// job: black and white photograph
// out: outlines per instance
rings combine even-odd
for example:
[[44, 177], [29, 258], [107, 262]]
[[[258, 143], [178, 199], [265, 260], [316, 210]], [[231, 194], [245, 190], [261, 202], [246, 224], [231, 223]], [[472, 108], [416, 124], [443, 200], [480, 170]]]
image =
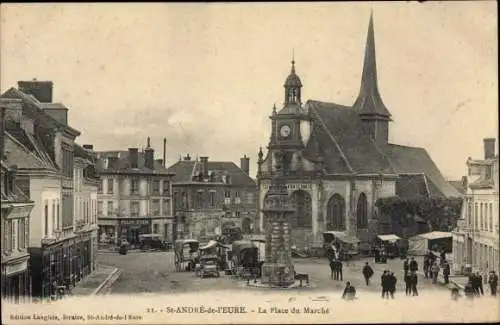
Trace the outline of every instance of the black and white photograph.
[[500, 322], [500, 301], [497, 295], [500, 266], [498, 119], [498, 21], [496, 1], [442, 1], [360, 2], [6, 3], [0, 4], [1, 220], [1, 264], [2, 324], [202, 324]]

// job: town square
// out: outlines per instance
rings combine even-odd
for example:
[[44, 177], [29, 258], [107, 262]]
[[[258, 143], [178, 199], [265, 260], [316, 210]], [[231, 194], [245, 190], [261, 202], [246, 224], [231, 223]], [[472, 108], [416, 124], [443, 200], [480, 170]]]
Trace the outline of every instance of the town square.
[[[480, 1], [439, 3], [347, 3], [81, 4], [2, 4], [1, 112], [2, 268], [2, 299], [12, 310], [4, 323], [38, 321], [102, 323], [108, 321], [147, 322], [160, 314], [231, 314], [232, 319], [212, 318], [210, 322], [247, 322], [246, 314], [256, 314], [254, 322], [264, 322], [264, 314], [292, 315], [272, 322], [341, 322], [345, 320], [332, 301], [339, 300], [357, 315], [355, 304], [387, 311], [391, 303], [425, 302], [431, 310], [440, 309], [448, 320], [458, 311], [490, 322], [495, 313], [469, 312], [475, 308], [498, 308], [499, 218], [497, 51], [495, 2]], [[42, 311], [42, 306], [71, 306], [70, 301], [88, 301], [60, 315]], [[112, 303], [116, 299], [152, 299], [154, 305], [142, 308], [144, 302]], [[199, 305], [161, 305], [159, 301], [174, 301], [177, 296]], [[415, 315], [437, 321], [436, 316], [412, 310]], [[400, 307], [391, 306], [403, 316], [402, 322], [412, 321]], [[231, 302], [211, 307], [212, 298]], [[314, 315], [315, 319], [294, 318], [293, 314]], [[33, 315], [25, 315], [22, 308], [33, 308]], [[297, 301], [307, 298], [314, 302], [298, 305]], [[109, 308], [101, 314], [95, 308]]]

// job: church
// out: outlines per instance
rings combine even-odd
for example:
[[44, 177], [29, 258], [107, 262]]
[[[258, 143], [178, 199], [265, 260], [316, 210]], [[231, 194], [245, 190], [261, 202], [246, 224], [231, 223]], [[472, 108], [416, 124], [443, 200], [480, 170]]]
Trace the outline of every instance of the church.
[[[302, 85], [293, 60], [291, 71], [284, 84], [285, 99], [282, 109], [273, 108], [271, 116], [271, 134], [266, 154], [260, 149], [258, 155], [257, 183], [259, 190], [259, 208], [261, 209], [272, 178], [278, 172], [277, 163], [285, 180], [288, 191], [297, 210], [291, 221], [292, 244], [301, 249], [321, 245], [324, 231], [338, 231], [361, 242], [370, 242], [380, 231], [375, 203], [378, 198], [394, 196], [406, 197], [415, 196], [428, 196], [455, 197], [460, 195], [445, 179], [425, 149], [389, 143], [388, 137], [391, 114], [382, 99], [378, 91], [373, 16], [370, 16], [361, 81], [360, 91], [352, 106], [346, 106], [315, 100], [308, 100], [303, 104], [301, 96]], [[264, 215], [260, 212], [258, 228], [264, 232]]]

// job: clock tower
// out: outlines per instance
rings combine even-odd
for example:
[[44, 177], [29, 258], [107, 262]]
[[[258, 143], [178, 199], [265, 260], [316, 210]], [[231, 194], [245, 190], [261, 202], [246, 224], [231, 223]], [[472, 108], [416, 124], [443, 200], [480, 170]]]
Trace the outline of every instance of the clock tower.
[[294, 154], [304, 148], [304, 142], [301, 133], [301, 124], [309, 119], [306, 113], [302, 108], [301, 95], [302, 84], [300, 79], [295, 70], [295, 62], [292, 61], [291, 71], [286, 80], [284, 85], [285, 95], [285, 100], [282, 109], [277, 112], [275, 105], [273, 108], [273, 112], [270, 118], [272, 122], [272, 129], [270, 142], [268, 147], [269, 151], [272, 155], [272, 159], [276, 162], [280, 161], [284, 170], [289, 170], [290, 164]]

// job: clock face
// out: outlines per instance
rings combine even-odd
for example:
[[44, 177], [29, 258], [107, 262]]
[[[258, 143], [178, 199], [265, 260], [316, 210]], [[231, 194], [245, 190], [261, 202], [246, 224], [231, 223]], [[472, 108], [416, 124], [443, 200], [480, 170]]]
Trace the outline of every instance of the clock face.
[[287, 125], [285, 125], [281, 127], [280, 132], [281, 136], [286, 138], [287, 137], [290, 135], [291, 131], [290, 127]]

